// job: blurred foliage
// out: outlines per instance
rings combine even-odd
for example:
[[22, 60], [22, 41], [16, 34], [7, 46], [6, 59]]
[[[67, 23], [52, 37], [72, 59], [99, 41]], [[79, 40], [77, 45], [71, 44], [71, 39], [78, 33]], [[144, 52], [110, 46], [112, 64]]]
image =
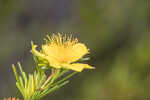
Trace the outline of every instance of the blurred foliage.
[[146, 0], [84, 0], [80, 1], [68, 0], [48, 0], [41, 1], [41, 0], [25, 0], [18, 3], [14, 1], [10, 0], [0, 0], [0, 46], [1, 46], [0, 53], [0, 62], [1, 66], [0, 68], [1, 72], [0, 75], [1, 82], [0, 97], [11, 96], [9, 95], [16, 96], [14, 95], [20, 96], [17, 91], [18, 91], [15, 87], [15, 79], [12, 72], [11, 65], [17, 61], [23, 61], [26, 71], [30, 72], [33, 68], [32, 60], [33, 60], [29, 51], [31, 47], [29, 46], [31, 40], [41, 43], [41, 39], [45, 34], [47, 32], [73, 32], [80, 38], [78, 39], [87, 44], [90, 49], [91, 60], [88, 63], [96, 67], [96, 69], [92, 71], [86, 71], [72, 78], [72, 83], [66, 86], [62, 89], [58, 91], [46, 98], [43, 99], [47, 100], [51, 99], [56, 100], [150, 100], [150, 70], [150, 29], [149, 31], [150, 23], [150, 15], [149, 11], [150, 7], [150, 1]]

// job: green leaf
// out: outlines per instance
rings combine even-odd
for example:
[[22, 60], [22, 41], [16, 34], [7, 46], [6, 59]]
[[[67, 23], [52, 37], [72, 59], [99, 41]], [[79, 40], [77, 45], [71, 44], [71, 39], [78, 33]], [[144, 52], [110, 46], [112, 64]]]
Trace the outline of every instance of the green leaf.
[[22, 69], [20, 62], [18, 62], [18, 65], [22, 76], [25, 83], [24, 85], [25, 87], [24, 88], [26, 89], [28, 85], [28, 80], [26, 74]]
[[28, 92], [29, 98], [32, 94], [32, 92], [33, 86], [32, 88], [33, 80], [33, 75], [29, 74], [29, 79], [28, 88]]
[[19, 82], [19, 78], [14, 64], [12, 64], [12, 67], [17, 81]]
[[56, 70], [56, 72], [50, 81], [44, 88], [44, 89], [47, 88], [51, 87], [51, 83], [52, 85], [53, 83], [58, 77], [60, 73], [60, 69]]
[[21, 74], [23, 75], [23, 71], [20, 63], [19, 61], [18, 64]]
[[23, 96], [24, 97], [25, 96], [24, 91], [21, 86], [19, 82], [16, 82], [16, 85], [19, 90]]
[[69, 71], [68, 69], [63, 69], [63, 71], [59, 74], [58, 79], [60, 77]]
[[57, 85], [68, 79], [77, 73], [78, 72], [72, 72], [72, 73], [68, 75], [62, 79], [51, 85], [53, 86]]
[[90, 60], [90, 57], [87, 57], [79, 59], [79, 61], [85, 61]]
[[19, 78], [21, 87], [24, 91], [24, 84], [21, 76]]
[[46, 82], [46, 75], [43, 75], [41, 79], [39, 81], [39, 86], [38, 84], [37, 89], [41, 89], [40, 88], [44, 82], [45, 80]]
[[68, 81], [63, 82], [62, 84], [58, 85], [55, 86], [50, 89], [48, 88], [43, 91], [40, 95], [39, 98], [41, 98], [46, 95], [52, 92], [53, 92], [58, 89], [62, 87], [68, 83], [70, 82]]

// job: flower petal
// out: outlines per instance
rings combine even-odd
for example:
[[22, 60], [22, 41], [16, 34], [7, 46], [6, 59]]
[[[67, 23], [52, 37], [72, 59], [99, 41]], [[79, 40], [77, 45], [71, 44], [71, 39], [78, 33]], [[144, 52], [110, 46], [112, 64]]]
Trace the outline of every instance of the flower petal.
[[33, 44], [32, 45], [32, 52], [37, 56], [47, 60], [49, 63], [51, 67], [57, 68], [61, 68], [61, 66], [59, 66], [58, 62], [50, 56], [45, 56], [47, 55], [43, 54], [36, 50], [36, 48], [37, 46]]
[[80, 43], [75, 44], [72, 48], [72, 51], [70, 53], [70, 63], [74, 62], [78, 60], [88, 53], [88, 49], [87, 48], [84, 44]]
[[33, 53], [37, 56], [42, 57], [40, 58], [46, 59], [46, 56], [38, 51], [36, 50], [37, 46], [37, 45], [32, 44], [32, 51], [31, 49], [32, 53]]
[[48, 63], [49, 61], [50, 66], [57, 69], [57, 68], [61, 68], [61, 67], [57, 61], [56, 60], [49, 57], [47, 57]]
[[87, 64], [75, 63], [77, 64], [63, 64], [62, 66], [67, 69], [70, 69], [75, 71], [80, 72], [84, 69], [95, 69], [95, 68]]

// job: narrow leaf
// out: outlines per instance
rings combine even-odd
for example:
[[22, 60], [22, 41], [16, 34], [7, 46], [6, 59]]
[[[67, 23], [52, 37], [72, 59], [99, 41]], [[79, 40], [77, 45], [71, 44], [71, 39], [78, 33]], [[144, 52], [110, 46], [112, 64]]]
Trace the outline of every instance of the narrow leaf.
[[19, 78], [14, 64], [12, 64], [12, 67], [17, 81], [19, 82]]

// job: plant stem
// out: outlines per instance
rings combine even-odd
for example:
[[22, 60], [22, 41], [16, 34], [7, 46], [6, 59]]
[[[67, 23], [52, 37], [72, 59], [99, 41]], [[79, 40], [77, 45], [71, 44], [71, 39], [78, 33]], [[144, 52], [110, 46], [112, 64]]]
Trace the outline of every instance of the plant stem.
[[53, 71], [52, 72], [47, 79], [43, 84], [40, 89], [41, 92], [45, 86], [50, 80], [52, 78], [56, 71], [55, 70]]

